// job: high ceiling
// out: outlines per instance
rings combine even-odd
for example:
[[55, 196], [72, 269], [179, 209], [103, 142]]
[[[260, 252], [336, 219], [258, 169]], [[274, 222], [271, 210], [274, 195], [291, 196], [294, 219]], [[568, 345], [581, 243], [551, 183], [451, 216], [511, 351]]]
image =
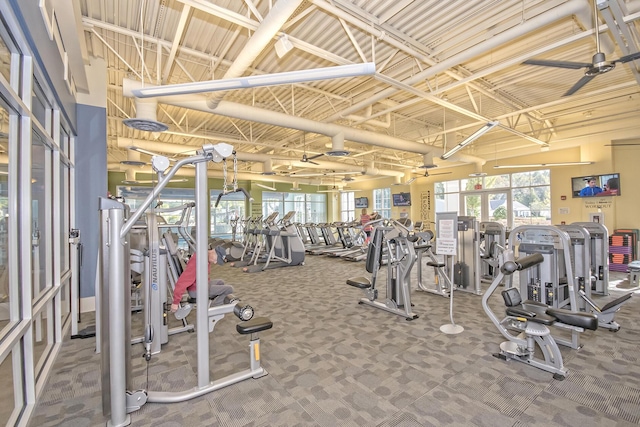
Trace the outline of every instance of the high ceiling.
[[[141, 155], [126, 148], [132, 145], [154, 152], [176, 155], [210, 142], [230, 142], [238, 153], [240, 173], [256, 173], [272, 169], [280, 179], [319, 182], [319, 178], [306, 176], [325, 173], [330, 182], [338, 172], [365, 172], [357, 180], [403, 175], [406, 181], [424, 163], [445, 167], [462, 164], [494, 162], [511, 157], [576, 146], [587, 133], [637, 128], [640, 106], [640, 59], [617, 64], [614, 70], [595, 77], [571, 96], [562, 96], [583, 77], [586, 70], [521, 64], [531, 58], [589, 63], [597, 51], [592, 0], [223, 0], [79, 0], [87, 56], [105, 59], [108, 69], [108, 137], [110, 170], [121, 170], [120, 162]], [[158, 99], [157, 120], [169, 126], [168, 132], [152, 133], [125, 127], [122, 119], [140, 117], [142, 108], [123, 93], [123, 81], [129, 79], [151, 86], [262, 75], [370, 62], [376, 63], [373, 75], [233, 90]], [[640, 1], [597, 0], [600, 49], [609, 61], [640, 51]], [[445, 161], [440, 156], [490, 121], [500, 123]], [[275, 45], [285, 34], [293, 49], [279, 58]], [[348, 157], [330, 157], [321, 155], [343, 144]], [[300, 160], [321, 154], [310, 163]]]

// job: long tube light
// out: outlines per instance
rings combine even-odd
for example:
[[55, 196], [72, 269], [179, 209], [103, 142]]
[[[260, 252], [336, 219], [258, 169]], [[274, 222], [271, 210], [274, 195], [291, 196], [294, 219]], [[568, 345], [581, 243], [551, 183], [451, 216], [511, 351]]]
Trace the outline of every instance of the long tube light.
[[482, 127], [475, 132], [457, 145], [441, 156], [441, 159], [446, 160], [458, 151], [472, 142], [491, 129], [500, 123], [497, 121], [492, 121], [487, 123]]
[[138, 98], [144, 98], [202, 93], [229, 90], [298, 83], [321, 80], [371, 75], [375, 74], [375, 62], [364, 63], [296, 71], [251, 76], [227, 79], [159, 86], [152, 86], [131, 90], [132, 94]]
[[570, 162], [548, 163], [529, 164], [507, 165], [494, 165], [493, 168], [495, 169], [518, 168], [529, 168], [542, 167], [565, 166], [588, 165], [595, 163], [587, 160], [583, 162]]
[[263, 184], [257, 183], [256, 184], [257, 186], [262, 188], [265, 189], [272, 191], [276, 191], [276, 188], [272, 186], [268, 186]]

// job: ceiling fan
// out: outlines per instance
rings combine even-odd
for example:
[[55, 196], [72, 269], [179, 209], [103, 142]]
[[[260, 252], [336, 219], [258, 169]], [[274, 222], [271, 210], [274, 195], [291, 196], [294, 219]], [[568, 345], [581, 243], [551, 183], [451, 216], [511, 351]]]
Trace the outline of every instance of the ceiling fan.
[[311, 156], [308, 156], [306, 150], [306, 145], [305, 136], [303, 133], [303, 148], [304, 150], [301, 162], [310, 163], [315, 165], [319, 165], [320, 164], [311, 160], [321, 157], [325, 154], [323, 153]]
[[522, 64], [561, 68], [574, 69], [586, 68], [584, 76], [567, 91], [563, 96], [570, 96], [576, 92], [598, 75], [603, 74], [614, 69], [616, 63], [626, 63], [640, 58], [640, 51], [626, 55], [612, 61], [607, 61], [604, 53], [601, 52], [600, 47], [599, 29], [597, 15], [597, 7], [596, 0], [593, 0], [594, 8], [594, 30], [596, 38], [596, 53], [593, 55], [591, 63], [565, 61], [545, 60], [540, 60], [532, 59], [524, 61]]
[[453, 172], [445, 172], [430, 174], [427, 169], [424, 174], [419, 176], [410, 178], [405, 184], [408, 185], [412, 183], [416, 180], [422, 178], [432, 176], [443, 175], [447, 174], [451, 174]]

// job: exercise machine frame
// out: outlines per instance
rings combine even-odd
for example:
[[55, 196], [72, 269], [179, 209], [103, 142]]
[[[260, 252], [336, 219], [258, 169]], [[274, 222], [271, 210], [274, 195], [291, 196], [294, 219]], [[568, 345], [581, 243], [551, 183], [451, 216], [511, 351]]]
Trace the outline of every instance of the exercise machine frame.
[[[256, 333], [273, 327], [268, 318], [257, 318], [237, 325], [238, 333], [251, 335], [250, 368], [210, 382], [209, 332], [221, 317], [232, 312], [242, 320], [247, 320], [248, 312], [243, 306], [231, 300], [221, 306], [202, 309], [208, 305], [208, 273], [207, 263], [199, 263], [196, 271], [197, 299], [198, 309], [196, 314], [197, 364], [197, 386], [187, 391], [163, 392], [141, 390], [131, 391], [130, 320], [128, 282], [130, 275], [128, 263], [128, 233], [146, 209], [180, 168], [188, 164], [196, 164], [196, 253], [206, 254], [208, 249], [207, 240], [208, 213], [207, 161], [218, 161], [232, 154], [233, 147], [226, 143], [214, 144], [206, 144], [196, 155], [181, 160], [165, 175], [163, 170], [158, 171], [158, 184], [136, 212], [128, 219], [125, 214], [129, 208], [121, 202], [100, 198], [100, 211], [103, 222], [101, 264], [104, 275], [101, 290], [107, 297], [101, 310], [102, 336], [102, 380], [103, 412], [110, 417], [107, 426], [117, 427], [129, 425], [131, 421], [129, 413], [138, 409], [147, 402], [169, 403], [185, 401], [219, 389], [249, 378], [258, 378], [266, 374], [266, 370], [260, 365], [259, 339]], [[152, 335], [153, 330], [144, 332]]]

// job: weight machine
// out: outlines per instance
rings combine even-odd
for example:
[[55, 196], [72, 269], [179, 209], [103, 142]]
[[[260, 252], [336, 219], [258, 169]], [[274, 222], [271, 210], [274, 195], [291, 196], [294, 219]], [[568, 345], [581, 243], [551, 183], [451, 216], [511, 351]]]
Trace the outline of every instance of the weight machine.
[[[412, 312], [412, 307], [410, 294], [411, 290], [411, 270], [416, 261], [417, 257], [412, 240], [409, 242], [409, 229], [396, 220], [389, 220], [390, 226], [377, 226], [368, 248], [366, 263], [366, 270], [372, 274], [372, 278], [362, 277], [348, 279], [346, 284], [362, 289], [366, 296], [360, 299], [359, 304], [366, 304], [403, 317], [409, 321], [419, 317]], [[382, 264], [383, 245], [386, 245], [388, 257], [387, 264], [388, 269], [385, 298], [384, 302], [378, 301], [377, 274]]]
[[[436, 294], [445, 297], [449, 297], [452, 286], [445, 269], [445, 263], [439, 261], [433, 252], [432, 241], [434, 237], [432, 230], [421, 231], [415, 234], [421, 239], [415, 247], [417, 258], [416, 265], [417, 265], [418, 291], [422, 291]], [[425, 264], [434, 268], [434, 287], [427, 286], [423, 281], [422, 264], [422, 260], [425, 255], [429, 259]]]
[[574, 263], [574, 269], [580, 298], [578, 304], [579, 311], [593, 312], [597, 316], [599, 327], [603, 327], [615, 332], [620, 329], [620, 325], [614, 320], [615, 314], [632, 296], [631, 292], [616, 298], [600, 308], [591, 297], [592, 289], [594, 288], [597, 277], [593, 275], [591, 263], [592, 258], [590, 253], [591, 247], [591, 240], [589, 231], [583, 226], [576, 224], [562, 225], [559, 228], [566, 231], [570, 236], [571, 242], [572, 259]]
[[[507, 341], [500, 343], [500, 352], [493, 356], [506, 360], [513, 360], [531, 365], [537, 368], [553, 373], [555, 379], [562, 380], [566, 377], [568, 371], [564, 368], [562, 355], [556, 341], [551, 334], [548, 326], [561, 322], [574, 328], [596, 330], [598, 326], [598, 321], [594, 315], [585, 313], [575, 313], [567, 310], [551, 308], [544, 304], [529, 300], [522, 302], [518, 288], [508, 288], [501, 293], [506, 306], [506, 317], [500, 321], [488, 304], [489, 299], [506, 276], [510, 276], [517, 271], [521, 273], [538, 266], [546, 260], [542, 253], [535, 253], [516, 259], [513, 250], [499, 248], [498, 260], [499, 264], [498, 273], [483, 296], [482, 305], [485, 312]], [[542, 354], [543, 358], [536, 357], [536, 353]]]
[[589, 232], [590, 240], [590, 263], [592, 275], [595, 279], [591, 284], [591, 292], [605, 296], [609, 295], [609, 236], [607, 227], [601, 223], [589, 222], [576, 222], [572, 224], [583, 227]]
[[480, 265], [481, 263], [480, 272], [481, 281], [490, 283], [497, 275], [497, 246], [506, 247], [506, 233], [504, 225], [498, 222], [492, 222], [484, 221], [479, 223], [479, 241]]
[[457, 260], [453, 265], [451, 280], [457, 290], [469, 292], [478, 295], [482, 294], [480, 278], [480, 258], [479, 247], [480, 235], [476, 218], [471, 216], [458, 216], [458, 247]]
[[[198, 310], [196, 314], [197, 364], [197, 386], [189, 390], [170, 392], [142, 390], [131, 390], [132, 382], [130, 344], [131, 323], [129, 282], [131, 277], [129, 258], [129, 233], [144, 212], [181, 167], [190, 164], [196, 165], [196, 252], [203, 255], [208, 251], [208, 213], [207, 163], [212, 160], [218, 162], [233, 153], [232, 145], [221, 143], [216, 145], [206, 144], [196, 155], [181, 160], [165, 175], [169, 160], [155, 155], [151, 164], [158, 175], [158, 183], [137, 211], [131, 216], [127, 205], [120, 202], [104, 198], [99, 199], [101, 222], [101, 247], [99, 261], [99, 281], [98, 285], [101, 307], [98, 320], [100, 324], [103, 412], [111, 418], [106, 425], [116, 427], [130, 425], [129, 413], [139, 409], [147, 402], [166, 403], [182, 402], [236, 383], [249, 378], [259, 378], [267, 373], [260, 364], [258, 332], [270, 329], [273, 325], [268, 318], [254, 318], [251, 306], [239, 304], [238, 300], [229, 296], [223, 305], [206, 308], [208, 300], [208, 273], [207, 263], [199, 263], [196, 274]], [[237, 332], [243, 335], [251, 335], [250, 348], [250, 367], [243, 371], [210, 382], [209, 336], [218, 321], [231, 312], [243, 321], [236, 326]], [[148, 364], [151, 357], [151, 344], [155, 331], [152, 324], [145, 327], [145, 358]], [[158, 292], [157, 283], [151, 282], [149, 292]], [[145, 299], [146, 305], [155, 296]]]
[[[572, 310], [579, 313], [577, 286], [571, 256], [571, 243], [569, 234], [555, 226], [547, 225], [523, 225], [513, 229], [509, 236], [509, 248], [523, 257], [539, 253], [543, 257], [542, 262], [538, 263], [533, 267], [521, 270], [519, 276], [519, 292], [528, 300], [543, 304], [551, 308]], [[558, 343], [576, 349], [582, 347], [579, 343], [579, 334], [585, 330], [561, 322], [554, 322], [555, 326], [571, 331], [571, 340], [555, 339]], [[511, 287], [511, 282], [505, 286]]]

